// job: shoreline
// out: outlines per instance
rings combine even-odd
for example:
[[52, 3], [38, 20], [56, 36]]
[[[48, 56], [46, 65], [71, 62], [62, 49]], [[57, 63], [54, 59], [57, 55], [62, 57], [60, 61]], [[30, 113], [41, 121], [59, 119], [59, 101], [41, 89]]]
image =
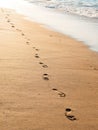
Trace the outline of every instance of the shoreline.
[[[28, 17], [28, 18], [34, 22], [45, 25], [49, 27], [55, 31], [56, 31], [65, 35], [67, 35], [79, 41], [81, 41], [85, 44], [92, 50], [98, 52], [98, 43], [97, 45], [98, 37], [97, 38], [98, 31], [98, 24], [94, 21], [91, 22], [91, 20], [89, 21], [88, 19], [86, 20], [85, 21], [83, 17], [76, 17], [71, 15], [64, 14], [54, 11], [50, 9], [45, 9], [47, 8], [40, 7], [34, 4], [30, 4], [29, 2], [25, 1], [21, 0], [23, 1], [15, 0], [14, 2], [10, 0], [7, 2], [6, 3], [8, 4], [5, 4], [1, 2], [1, 6], [5, 6], [4, 7], [16, 10], [16, 12], [22, 15], [24, 15]], [[12, 4], [9, 4], [10, 3]]]
[[87, 46], [82, 43], [77, 41], [74, 39], [54, 31], [43, 28], [41, 24], [29, 21], [26, 19], [24, 19], [24, 16], [17, 14], [13, 11], [8, 9], [0, 9], [0, 20], [1, 18], [0, 27], [0, 63], [0, 73], [1, 71], [0, 88], [1, 93], [0, 97], [1, 107], [0, 112], [1, 116], [0, 121], [1, 122], [0, 129], [5, 130], [54, 130], [72, 130], [97, 130], [97, 117], [98, 111], [97, 101], [98, 97], [97, 92], [98, 80], [97, 82], [98, 74], [98, 53], [90, 50]]

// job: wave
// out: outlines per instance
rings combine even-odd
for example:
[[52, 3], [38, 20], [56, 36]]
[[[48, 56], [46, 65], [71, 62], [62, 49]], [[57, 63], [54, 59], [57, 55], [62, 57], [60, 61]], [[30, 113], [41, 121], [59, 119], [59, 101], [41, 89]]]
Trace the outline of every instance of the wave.
[[50, 8], [59, 10], [65, 12], [63, 13], [67, 13], [79, 15], [93, 18], [98, 18], [98, 0], [88, 0], [90, 1], [86, 0], [28, 0], [29, 2], [34, 3], [40, 6], [42, 6], [46, 8]]

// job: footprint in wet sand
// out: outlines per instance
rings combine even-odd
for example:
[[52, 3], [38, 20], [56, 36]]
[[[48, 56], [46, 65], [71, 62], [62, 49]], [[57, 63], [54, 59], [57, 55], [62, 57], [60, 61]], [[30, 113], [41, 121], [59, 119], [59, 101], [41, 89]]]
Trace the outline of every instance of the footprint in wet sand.
[[38, 51], [40, 50], [35, 47], [31, 47], [37, 51]]
[[10, 21], [11, 20], [7, 20], [8, 24]]
[[66, 95], [66, 94], [62, 92], [55, 88], [54, 88], [51, 90], [57, 91], [59, 96], [61, 97], [65, 97]]
[[14, 28], [16, 26], [13, 25], [10, 27]]
[[10, 16], [10, 14], [5, 14], [8, 16]]
[[28, 41], [31, 41], [29, 40], [31, 39], [27, 38]]
[[45, 64], [43, 62], [39, 62], [39, 64]]
[[5, 18], [8, 19], [7, 15]]
[[37, 51], [39, 51], [39, 49], [34, 49]]
[[14, 28], [15, 27], [13, 23], [10, 23], [11, 27]]
[[77, 120], [75, 116], [70, 113], [72, 113], [72, 109], [70, 108], [66, 108], [65, 110], [65, 114], [66, 118], [72, 121], [73, 121]]
[[26, 44], [29, 45], [30, 44], [27, 40]]
[[23, 31], [17, 28], [16, 30], [20, 32], [21, 32]]
[[37, 47], [32, 47], [34, 49]]
[[13, 27], [14, 24], [10, 22], [10, 26], [11, 24]]
[[48, 68], [48, 66], [44, 64], [44, 65], [41, 66], [44, 68]]
[[25, 34], [23, 33], [20, 34], [23, 36], [25, 36]]
[[57, 94], [61, 97], [65, 97], [67, 95], [65, 93], [61, 92], [60, 92]]
[[43, 79], [48, 81], [49, 79], [49, 75], [45, 73], [44, 75], [43, 73]]
[[35, 54], [36, 59], [37, 58], [40, 58], [38, 54]]

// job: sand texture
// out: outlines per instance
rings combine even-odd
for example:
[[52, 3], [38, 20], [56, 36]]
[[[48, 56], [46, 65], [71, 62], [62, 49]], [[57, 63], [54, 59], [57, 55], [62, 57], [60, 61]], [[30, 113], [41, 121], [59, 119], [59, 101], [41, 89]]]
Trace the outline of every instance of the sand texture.
[[25, 19], [11, 10], [5, 9], [0, 9], [0, 130], [98, 130], [98, 53], [92, 51], [87, 48], [84, 44], [66, 36], [61, 34], [44, 28], [43, 26]]

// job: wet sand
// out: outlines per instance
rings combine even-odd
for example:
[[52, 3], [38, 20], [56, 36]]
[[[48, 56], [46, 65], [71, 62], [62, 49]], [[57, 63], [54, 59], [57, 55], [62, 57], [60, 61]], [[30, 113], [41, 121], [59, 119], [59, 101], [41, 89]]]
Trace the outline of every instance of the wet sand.
[[43, 28], [43, 25], [38, 24], [27, 20], [24, 17], [17, 14], [14, 11], [5, 9], [0, 9], [0, 94], [0, 130], [97, 130], [98, 128], [98, 90], [98, 53], [92, 51], [87, 48], [84, 44], [66, 36], [56, 32]]

